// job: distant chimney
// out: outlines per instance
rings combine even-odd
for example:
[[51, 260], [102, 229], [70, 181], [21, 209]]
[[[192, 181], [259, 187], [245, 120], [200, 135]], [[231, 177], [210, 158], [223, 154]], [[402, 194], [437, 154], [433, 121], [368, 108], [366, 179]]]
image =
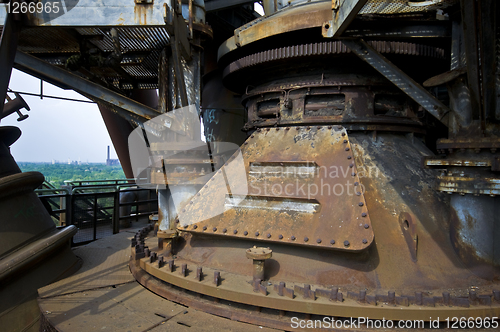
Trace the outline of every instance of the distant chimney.
[[108, 144], [107, 149], [107, 160], [111, 159], [110, 158], [110, 147]]

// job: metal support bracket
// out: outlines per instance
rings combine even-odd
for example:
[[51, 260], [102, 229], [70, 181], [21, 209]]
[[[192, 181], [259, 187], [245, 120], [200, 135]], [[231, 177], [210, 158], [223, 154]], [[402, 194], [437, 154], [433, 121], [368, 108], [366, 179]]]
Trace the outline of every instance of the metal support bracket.
[[358, 13], [363, 7], [366, 4], [367, 0], [332, 0], [332, 11], [333, 13], [331, 21], [327, 22], [323, 25], [323, 36], [328, 38], [337, 37], [343, 33], [349, 25], [354, 19]]
[[342, 42], [355, 54], [370, 65], [398, 87], [406, 94], [420, 105], [432, 115], [445, 125], [448, 126], [448, 122], [450, 109], [441, 102], [419, 84], [393, 64], [386, 58], [363, 40], [361, 39], [343, 39]]

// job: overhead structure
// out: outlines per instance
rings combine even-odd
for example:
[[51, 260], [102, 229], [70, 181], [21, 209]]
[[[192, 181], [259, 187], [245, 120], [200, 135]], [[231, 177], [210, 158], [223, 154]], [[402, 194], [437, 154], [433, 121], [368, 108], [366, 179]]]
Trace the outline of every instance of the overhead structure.
[[[262, 1], [264, 16], [255, 13], [252, 1], [80, 1], [64, 15], [48, 17], [34, 15], [17, 18], [24, 29], [19, 32], [17, 54], [7, 51], [15, 67], [61, 87], [74, 89], [122, 117], [121, 122], [103, 114], [115, 144], [123, 149], [120, 159], [128, 158], [127, 141], [141, 148], [142, 162], [128, 162], [129, 172], [140, 172], [159, 193], [159, 221], [154, 233], [150, 227], [137, 233], [131, 242], [131, 269], [137, 280], [157, 294], [206, 312], [249, 323], [289, 330], [291, 316], [306, 315], [398, 320], [456, 317], [498, 317], [500, 313], [500, 210], [500, 110], [498, 102], [498, 7], [494, 0], [450, 0], [410, 1], [402, 0]], [[190, 123], [202, 117], [206, 143]], [[240, 149], [227, 149], [226, 142], [236, 143]]]

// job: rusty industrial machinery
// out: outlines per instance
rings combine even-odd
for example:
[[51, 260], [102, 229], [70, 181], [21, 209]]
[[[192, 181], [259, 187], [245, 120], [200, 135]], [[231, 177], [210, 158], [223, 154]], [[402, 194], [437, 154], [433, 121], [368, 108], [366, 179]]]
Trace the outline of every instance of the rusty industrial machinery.
[[[264, 16], [255, 13], [253, 1], [230, 0], [146, 1], [111, 1], [103, 7], [93, 1], [79, 2], [64, 15], [52, 17], [36, 15], [6, 16], [0, 55], [6, 68], [14, 67], [64, 88], [70, 88], [97, 102], [127, 176], [146, 179], [140, 185], [158, 190], [159, 212], [157, 224], [139, 231], [132, 240], [130, 268], [137, 281], [160, 296], [212, 314], [272, 328], [290, 329], [290, 317], [332, 316], [340, 320], [351, 317], [393, 320], [425, 320], [452, 317], [492, 318], [500, 316], [500, 168], [499, 37], [498, 6], [495, 0], [399, 0], [263, 1]], [[3, 43], [10, 22], [10, 44]], [[7, 92], [7, 84], [0, 82], [0, 91]], [[205, 141], [197, 127], [202, 121]]]

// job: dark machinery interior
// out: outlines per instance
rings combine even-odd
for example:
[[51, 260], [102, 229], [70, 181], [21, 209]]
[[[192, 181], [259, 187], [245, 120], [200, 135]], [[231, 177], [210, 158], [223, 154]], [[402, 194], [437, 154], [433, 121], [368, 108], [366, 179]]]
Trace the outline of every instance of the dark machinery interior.
[[[437, 312], [440, 317], [497, 317], [500, 313], [500, 203], [500, 165], [499, 40], [498, 3], [493, 0], [444, 0], [262, 1], [263, 16], [254, 11], [254, 3], [242, 0], [110, 1], [104, 5], [91, 1], [77, 4], [62, 16], [5, 14], [0, 47], [1, 78], [0, 93], [6, 94], [12, 66], [65, 89], [72, 89], [97, 102], [127, 177], [147, 177], [147, 185], [158, 189], [159, 222], [137, 233], [132, 240], [130, 268], [137, 280], [155, 293], [206, 312], [244, 322], [289, 330], [289, 315], [426, 320]], [[7, 148], [21, 134], [4, 126], [0, 135], [5, 146], [0, 165], [0, 185], [25, 196], [12, 181], [34, 181], [40, 175], [20, 173]], [[192, 129], [173, 111], [193, 105], [203, 126], [209, 155], [195, 149], [182, 153]], [[137, 132], [147, 152], [144, 166], [139, 171], [129, 144]], [[0, 252], [2, 261], [31, 239], [26, 236]], [[14, 214], [12, 206], [1, 190], [2, 216]], [[2, 118], [24, 106], [19, 103], [0, 106]], [[6, 218], [2, 217], [1, 238], [7, 238], [12, 232]], [[169, 126], [151, 122], [160, 115], [170, 119]], [[223, 150], [225, 141], [238, 145], [237, 152]], [[48, 231], [36, 229], [39, 220], [32, 220], [35, 238]], [[245, 175], [231, 182], [227, 177], [240, 171]], [[170, 125], [185, 133], [171, 136]], [[19, 202], [37, 199], [17, 195]], [[65, 229], [65, 239], [75, 229]]]

